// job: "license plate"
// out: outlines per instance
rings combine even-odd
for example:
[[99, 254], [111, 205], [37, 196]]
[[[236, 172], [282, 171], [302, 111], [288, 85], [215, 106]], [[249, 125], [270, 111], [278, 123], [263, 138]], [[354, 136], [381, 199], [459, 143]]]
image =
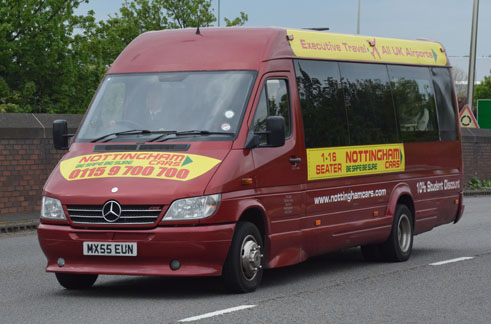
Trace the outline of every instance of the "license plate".
[[83, 242], [83, 255], [110, 256], [137, 256], [137, 243], [128, 243], [106, 242]]

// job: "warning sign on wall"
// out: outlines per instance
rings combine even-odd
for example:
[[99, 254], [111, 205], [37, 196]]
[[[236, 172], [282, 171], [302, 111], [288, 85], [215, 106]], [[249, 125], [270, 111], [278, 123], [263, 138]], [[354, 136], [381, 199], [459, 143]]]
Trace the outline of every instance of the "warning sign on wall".
[[466, 128], [479, 128], [479, 126], [475, 118], [468, 105], [465, 105], [459, 114], [460, 126]]

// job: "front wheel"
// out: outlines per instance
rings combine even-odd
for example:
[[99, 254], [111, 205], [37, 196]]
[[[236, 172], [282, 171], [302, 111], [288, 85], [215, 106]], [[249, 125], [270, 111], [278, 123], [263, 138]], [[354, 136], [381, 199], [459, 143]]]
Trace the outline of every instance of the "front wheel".
[[254, 291], [259, 285], [261, 281], [263, 273], [262, 261], [263, 259], [263, 241], [259, 231], [255, 225], [249, 222], [238, 222], [236, 229], [231, 245], [230, 250], [223, 268], [223, 277], [228, 288], [231, 292], [244, 293]]
[[396, 210], [391, 233], [387, 241], [381, 244], [380, 248], [383, 258], [388, 261], [402, 262], [408, 260], [411, 254], [413, 241], [413, 216], [411, 210], [406, 205], [398, 204]]
[[99, 276], [96, 274], [93, 275], [89, 274], [81, 274], [59, 273], [55, 273], [57, 279], [60, 285], [69, 290], [74, 290], [87, 289], [91, 287], [95, 282]]

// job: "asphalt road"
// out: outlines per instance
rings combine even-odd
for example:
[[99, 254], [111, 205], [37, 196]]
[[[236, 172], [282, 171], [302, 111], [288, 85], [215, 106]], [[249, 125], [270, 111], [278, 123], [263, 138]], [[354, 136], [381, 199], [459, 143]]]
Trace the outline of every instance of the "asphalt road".
[[[262, 285], [256, 292], [243, 295], [233, 295], [226, 293], [219, 278], [168, 278], [100, 276], [94, 287], [87, 291], [68, 291], [59, 286], [53, 274], [44, 273], [45, 259], [39, 247], [35, 232], [0, 235], [0, 323], [172, 323], [217, 311], [222, 314], [196, 320], [190, 323], [491, 323], [491, 197], [465, 199], [466, 209], [463, 219], [457, 224], [445, 225], [415, 237], [412, 259], [403, 263], [368, 263], [363, 261], [359, 249], [351, 249], [311, 259], [299, 265], [265, 271]], [[472, 259], [438, 265], [430, 264], [467, 256]], [[240, 306], [245, 309], [233, 309]]]

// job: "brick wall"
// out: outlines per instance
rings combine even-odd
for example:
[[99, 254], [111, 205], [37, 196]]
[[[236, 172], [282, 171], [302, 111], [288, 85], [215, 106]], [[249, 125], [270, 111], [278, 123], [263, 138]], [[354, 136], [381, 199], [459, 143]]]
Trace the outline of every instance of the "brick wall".
[[64, 119], [68, 121], [70, 132], [74, 132], [83, 116], [77, 115], [53, 115], [31, 114], [0, 114], [0, 223], [3, 215], [36, 212], [40, 210], [41, 195], [44, 183], [58, 161], [65, 152], [55, 150], [52, 141], [52, 121], [58, 119]]
[[480, 129], [462, 128], [462, 148], [464, 168], [464, 184], [468, 182], [473, 176], [477, 176], [480, 179], [484, 179], [491, 180], [491, 130], [487, 129]]
[[64, 152], [58, 152], [53, 148], [52, 139], [42, 138], [40, 139], [0, 139], [0, 214], [29, 212], [39, 210], [41, 193], [43, 185], [53, 168]]

